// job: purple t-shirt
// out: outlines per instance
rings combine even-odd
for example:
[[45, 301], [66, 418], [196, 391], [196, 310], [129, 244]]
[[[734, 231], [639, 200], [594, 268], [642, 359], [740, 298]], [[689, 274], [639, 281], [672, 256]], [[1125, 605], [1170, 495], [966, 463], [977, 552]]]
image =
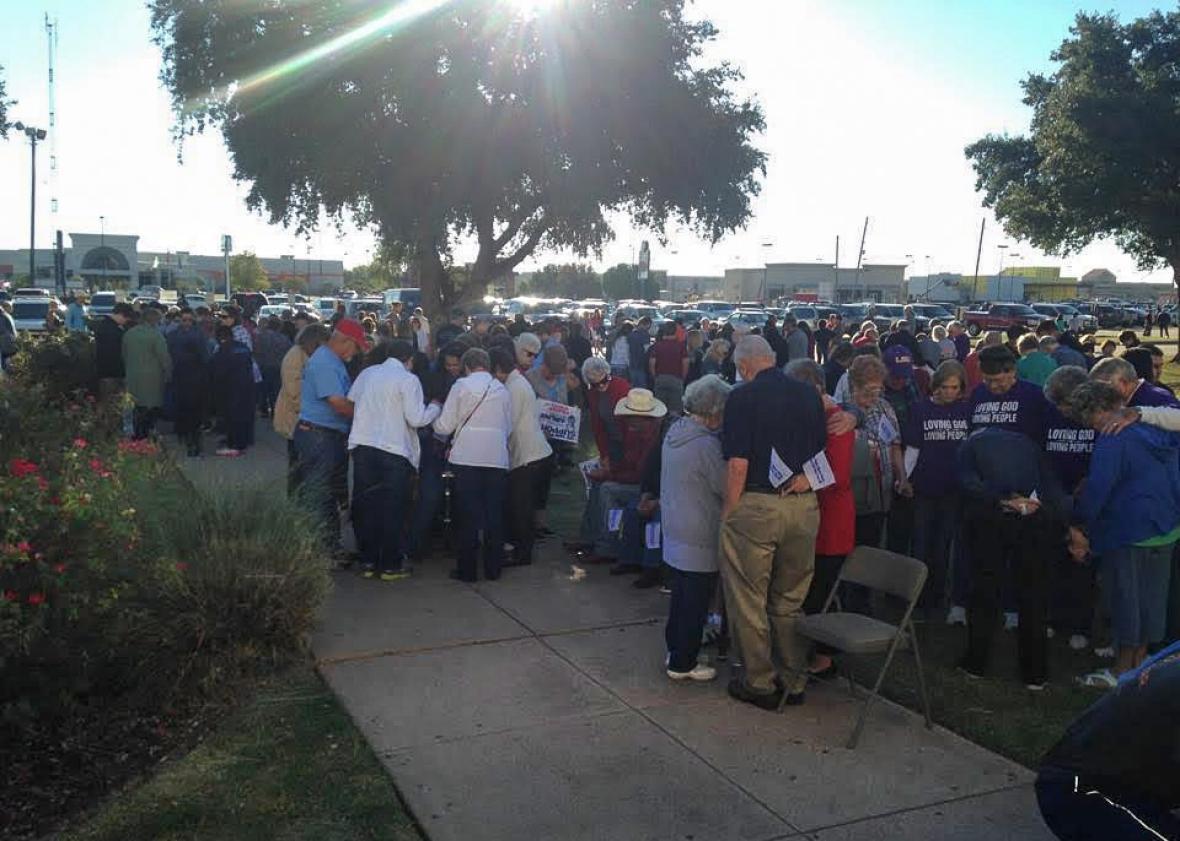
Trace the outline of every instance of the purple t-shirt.
[[969, 433], [971, 405], [964, 399], [942, 406], [930, 399], [917, 402], [912, 408], [908, 422], [904, 425], [902, 438], [905, 446], [919, 448], [918, 460], [910, 477], [916, 493], [923, 496], [936, 496], [955, 492], [957, 488], [957, 453], [960, 443]]
[[1180, 402], [1171, 394], [1165, 390], [1151, 384], [1143, 380], [1128, 402], [1128, 406], [1134, 407], [1138, 406], [1155, 407], [1180, 407]]
[[1045, 449], [1065, 491], [1072, 494], [1087, 472], [1095, 438], [1095, 430], [1073, 421], [1061, 413], [1056, 406], [1050, 404], [1046, 416]]
[[1001, 395], [996, 395], [989, 391], [986, 385], [981, 383], [971, 394], [971, 431], [983, 428], [997, 428], [1022, 433], [1037, 443], [1044, 443], [1045, 422], [1049, 405], [1040, 388], [1029, 381], [1017, 380], [1007, 392]]
[[959, 362], [963, 363], [968, 355], [971, 351], [971, 346], [969, 337], [964, 333], [960, 333], [952, 338], [956, 348], [956, 356]]

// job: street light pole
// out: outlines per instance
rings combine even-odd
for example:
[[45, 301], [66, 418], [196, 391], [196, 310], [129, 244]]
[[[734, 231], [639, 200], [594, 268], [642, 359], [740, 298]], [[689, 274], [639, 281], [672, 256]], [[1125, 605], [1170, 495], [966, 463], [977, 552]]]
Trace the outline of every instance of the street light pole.
[[30, 226], [29, 266], [29, 286], [35, 286], [35, 231], [36, 209], [36, 150], [37, 142], [46, 138], [48, 133], [44, 130], [25, 125], [20, 121], [13, 125], [16, 130], [24, 133], [30, 139], [31, 155]]

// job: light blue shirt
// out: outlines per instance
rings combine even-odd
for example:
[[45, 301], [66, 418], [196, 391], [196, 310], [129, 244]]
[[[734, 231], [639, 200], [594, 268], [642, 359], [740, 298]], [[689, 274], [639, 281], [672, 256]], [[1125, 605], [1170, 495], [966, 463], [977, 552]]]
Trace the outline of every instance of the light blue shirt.
[[85, 312], [83, 306], [79, 303], [75, 301], [69, 304], [67, 308], [66, 325], [68, 330], [72, 332], [85, 332], [87, 328], [85, 321]]
[[319, 426], [335, 429], [345, 433], [350, 431], [350, 421], [336, 412], [328, 402], [328, 398], [334, 396], [347, 398], [351, 385], [351, 379], [343, 362], [326, 344], [316, 350], [310, 358], [304, 370], [301, 392], [301, 403], [300, 420]]

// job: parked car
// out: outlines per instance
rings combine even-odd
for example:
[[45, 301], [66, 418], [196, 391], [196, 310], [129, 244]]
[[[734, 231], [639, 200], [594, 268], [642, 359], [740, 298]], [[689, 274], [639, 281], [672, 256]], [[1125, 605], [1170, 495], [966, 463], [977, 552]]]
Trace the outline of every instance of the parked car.
[[66, 307], [54, 297], [44, 296], [13, 298], [11, 315], [17, 330], [21, 332], [47, 332], [47, 319], [51, 309], [55, 312], [60, 322], [64, 324], [66, 313]]
[[264, 294], [260, 292], [234, 292], [231, 296], [231, 302], [240, 308], [244, 314], [257, 312], [263, 307], [269, 305], [269, 298]]
[[400, 302], [403, 306], [403, 311], [410, 312], [421, 305], [421, 292], [420, 288], [394, 288], [385, 290], [382, 294], [383, 301], [388, 309], [393, 303]]
[[731, 313], [727, 318], [728, 323], [735, 325], [741, 323], [747, 325], [752, 328], [756, 327], [760, 328], [764, 326], [771, 315], [764, 310], [760, 309], [738, 309]]
[[699, 325], [703, 319], [709, 318], [708, 314], [702, 310], [692, 309], [671, 309], [664, 312], [664, 316], [669, 320], [675, 321], [679, 319], [683, 325], [690, 328]]
[[312, 302], [312, 307], [318, 314], [321, 320], [329, 320], [335, 313], [340, 300], [336, 298], [317, 298]]
[[114, 291], [100, 291], [95, 293], [91, 296], [88, 311], [88, 315], [93, 318], [101, 317], [112, 313], [116, 304], [124, 300], [125, 298], [122, 292]]
[[722, 320], [728, 317], [737, 307], [733, 304], [725, 301], [715, 300], [700, 300], [692, 303], [693, 308], [707, 313], [709, 318], [713, 320]]
[[967, 311], [963, 317], [968, 334], [974, 337], [988, 330], [1004, 330], [1017, 325], [1033, 329], [1037, 327], [1044, 316], [1024, 303], [994, 303], [980, 309]]
[[820, 316], [817, 308], [809, 305], [800, 305], [787, 308], [785, 312], [794, 316], [797, 321], [806, 323], [810, 329], [815, 330]]
[[345, 301], [345, 313], [347, 317], [356, 319], [365, 314], [370, 313], [380, 318], [388, 311], [383, 298], [367, 297], [365, 298], [353, 298]]

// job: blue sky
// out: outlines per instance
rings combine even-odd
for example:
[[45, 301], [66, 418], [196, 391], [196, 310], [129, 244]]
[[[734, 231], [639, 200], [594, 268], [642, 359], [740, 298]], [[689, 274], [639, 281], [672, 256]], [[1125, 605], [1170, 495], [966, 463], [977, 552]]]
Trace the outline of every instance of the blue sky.
[[[1001, 241], [1024, 263], [1045, 263], [1041, 254], [1004, 236], [979, 203], [962, 146], [988, 131], [1022, 131], [1028, 123], [1018, 83], [1031, 70], [1050, 69], [1049, 53], [1060, 43], [1078, 9], [1107, 9], [1054, 0], [968, 2], [964, 0], [698, 0], [692, 7], [722, 29], [714, 51], [746, 71], [746, 86], [766, 108], [768, 131], [758, 142], [771, 156], [769, 172], [750, 227], [713, 247], [675, 230], [665, 248], [621, 218], [601, 264], [628, 261], [641, 238], [653, 240], [653, 265], [680, 274], [715, 274], [730, 266], [831, 257], [838, 234], [843, 264], [853, 260], [864, 216], [871, 216], [866, 259], [910, 263], [912, 272], [972, 269], [980, 218], [989, 217], [982, 270], [995, 271]], [[40, 158], [38, 244], [48, 244], [51, 228], [96, 232], [104, 215], [107, 233], [139, 233], [141, 249], [215, 253], [221, 232], [233, 233], [238, 249], [343, 258], [349, 265], [366, 260], [373, 241], [367, 233], [348, 229], [342, 238], [330, 227], [306, 242], [244, 209], [245, 187], [233, 183], [227, 155], [217, 134], [186, 142], [183, 166], [171, 139], [169, 101], [157, 82], [160, 56], [149, 40], [148, 13], [138, 0], [0, 0], [5, 35], [0, 56], [11, 97], [20, 100], [11, 118], [44, 122], [46, 109], [44, 11], [59, 19], [58, 106], [58, 176], [52, 183]], [[11, 137], [0, 149], [0, 247], [20, 247], [28, 240], [28, 146]], [[1071, 274], [1106, 265], [1126, 280], [1144, 278], [1111, 244], [1100, 244], [1062, 262]], [[1153, 3], [1123, 0], [1112, 7], [1125, 20], [1151, 11]], [[51, 192], [61, 200], [56, 217], [48, 211]], [[566, 259], [571, 255], [542, 254], [537, 263]]]

